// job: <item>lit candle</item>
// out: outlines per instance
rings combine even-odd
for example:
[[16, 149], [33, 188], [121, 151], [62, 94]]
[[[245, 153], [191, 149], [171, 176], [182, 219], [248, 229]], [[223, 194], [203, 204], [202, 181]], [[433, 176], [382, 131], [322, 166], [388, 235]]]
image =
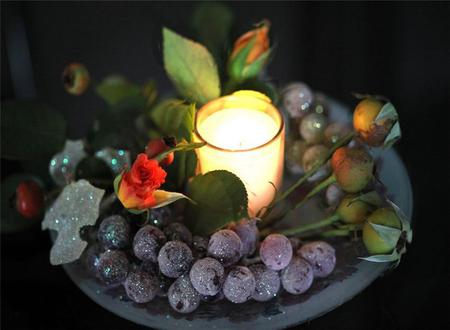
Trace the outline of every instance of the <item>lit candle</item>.
[[196, 121], [196, 140], [207, 142], [204, 147], [197, 149], [197, 154], [199, 161], [199, 168], [202, 174], [214, 170], [227, 170], [238, 176], [245, 185], [248, 195], [249, 202], [248, 207], [250, 216], [254, 216], [274, 199], [277, 190], [281, 186], [283, 171], [284, 149], [284, 126], [282, 116], [265, 95], [252, 91], [240, 91], [230, 95], [214, 100], [206, 104], [197, 112]]

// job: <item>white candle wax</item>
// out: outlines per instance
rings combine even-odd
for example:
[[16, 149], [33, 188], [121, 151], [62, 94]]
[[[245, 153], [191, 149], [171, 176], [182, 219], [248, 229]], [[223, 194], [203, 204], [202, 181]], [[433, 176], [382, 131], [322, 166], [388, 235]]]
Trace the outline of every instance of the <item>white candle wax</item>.
[[201, 173], [222, 169], [230, 171], [239, 177], [243, 182], [247, 190], [249, 201], [249, 215], [254, 216], [264, 207], [269, 205], [275, 196], [275, 187], [280, 188], [282, 177], [284, 153], [284, 133], [278, 135], [281, 125], [280, 120], [277, 121], [267, 113], [263, 111], [249, 108], [236, 108], [223, 109], [212, 113], [198, 123], [197, 132], [208, 144], [204, 147], [197, 149]]

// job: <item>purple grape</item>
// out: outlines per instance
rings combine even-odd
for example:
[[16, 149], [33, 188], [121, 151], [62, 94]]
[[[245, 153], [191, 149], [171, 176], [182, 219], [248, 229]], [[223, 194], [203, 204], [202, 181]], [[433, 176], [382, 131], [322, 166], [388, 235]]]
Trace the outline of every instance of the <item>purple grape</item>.
[[208, 248], [208, 256], [213, 257], [218, 260], [226, 267], [231, 265], [237, 262], [241, 257], [242, 243], [238, 235], [233, 231], [228, 229], [224, 229], [218, 231], [212, 235], [209, 241]]
[[200, 294], [195, 290], [190, 281], [189, 276], [186, 274], [178, 278], [170, 287], [168, 293], [168, 299], [170, 304], [173, 309], [181, 313], [189, 313], [195, 310], [199, 306], [201, 299]]
[[287, 237], [283, 235], [279, 234], [271, 234], [265, 238], [260, 247], [260, 253], [261, 261], [269, 268], [273, 270], [280, 270], [286, 267], [292, 259], [293, 251], [291, 243]]
[[98, 239], [106, 249], [122, 249], [128, 246], [130, 242], [131, 238], [131, 232], [130, 227], [126, 219], [119, 215], [113, 215], [103, 219], [100, 225], [97, 236], [98, 236]]
[[308, 290], [312, 284], [314, 276], [312, 267], [307, 261], [303, 259], [298, 257], [294, 257], [291, 261], [289, 265], [282, 271], [281, 276], [281, 281], [284, 289], [291, 294], [298, 295]]
[[149, 225], [147, 225], [139, 229], [134, 238], [133, 243], [133, 251], [137, 258], [143, 261], [149, 261], [156, 262], [157, 260], [159, 250], [166, 241], [166, 238], [162, 231], [156, 227]]
[[207, 252], [208, 243], [208, 239], [204, 237], [200, 236], [193, 236], [192, 245], [194, 257], [196, 259], [200, 259], [205, 257]]
[[179, 222], [173, 222], [166, 226], [163, 231], [168, 241], [181, 241], [187, 244], [187, 245], [191, 245], [192, 243], [192, 235], [188, 228], [183, 224]]
[[259, 232], [256, 224], [259, 219], [257, 218], [253, 218], [251, 219], [243, 219], [238, 222], [231, 225], [229, 229], [233, 230], [239, 237], [242, 242], [242, 247], [241, 256], [250, 256], [255, 252], [257, 243], [259, 240]]
[[297, 251], [298, 248], [302, 245], [302, 241], [297, 237], [290, 237], [289, 240], [291, 244], [293, 251]]
[[225, 297], [230, 301], [234, 303], [243, 303], [250, 299], [254, 293], [256, 284], [254, 275], [252, 273], [247, 267], [243, 266], [233, 266], [230, 270], [225, 280], [223, 287], [223, 292]]
[[161, 273], [166, 276], [173, 278], [176, 278], [182, 275], [188, 271], [192, 263], [193, 259], [192, 251], [190, 249], [184, 242], [178, 241], [169, 241], [163, 246], [159, 252], [158, 258], [158, 262]]
[[142, 270], [137, 270], [128, 274], [128, 275], [124, 283], [125, 290], [129, 298], [138, 303], [146, 303], [152, 300], [156, 295], [159, 289], [159, 281], [158, 277], [151, 273], [146, 272]]
[[323, 241], [315, 241], [304, 245], [297, 251], [299, 255], [311, 264], [315, 277], [323, 278], [327, 276], [334, 270], [336, 263], [335, 249], [330, 245]]
[[174, 280], [163, 275], [160, 271], [158, 265], [154, 263], [149, 261], [146, 261], [141, 264], [140, 270], [147, 272], [154, 276], [158, 277], [159, 288], [156, 294], [159, 297], [166, 297], [167, 295], [168, 290], [170, 286], [173, 282]]
[[252, 272], [255, 278], [256, 287], [252, 297], [254, 300], [262, 302], [270, 300], [276, 296], [280, 288], [280, 278], [278, 272], [267, 268], [264, 264], [260, 263], [258, 264], [254, 264], [249, 266], [250, 271]]
[[200, 294], [205, 295], [213, 296], [217, 294], [220, 290], [223, 283], [225, 272], [224, 268], [220, 262], [215, 259], [208, 257], [198, 260], [194, 263], [191, 269], [189, 274], [191, 282], [194, 287]]
[[167, 207], [163, 207], [150, 209], [149, 220], [151, 224], [157, 227], [161, 228], [168, 225], [172, 219], [172, 212], [170, 208], [166, 206]]
[[100, 279], [107, 285], [114, 285], [122, 283], [125, 279], [128, 273], [130, 265], [128, 260], [124, 252], [116, 250], [108, 250], [100, 255], [97, 268]]
[[99, 263], [100, 255], [103, 251], [102, 246], [101, 248], [100, 244], [95, 243], [91, 245], [83, 252], [83, 264], [88, 273], [96, 277], [99, 277], [98, 270], [97, 268]]
[[201, 300], [208, 303], [214, 303], [222, 300], [225, 298], [222, 290], [220, 290], [217, 294], [213, 296], [205, 295], [201, 295]]

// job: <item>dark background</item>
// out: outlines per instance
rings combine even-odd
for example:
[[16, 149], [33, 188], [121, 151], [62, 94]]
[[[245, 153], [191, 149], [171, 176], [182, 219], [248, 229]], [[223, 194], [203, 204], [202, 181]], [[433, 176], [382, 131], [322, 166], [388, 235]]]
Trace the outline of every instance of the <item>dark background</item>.
[[[252, 23], [268, 18], [272, 23], [272, 39], [277, 44], [276, 55], [269, 68], [269, 74], [278, 85], [295, 80], [305, 81], [312, 87], [351, 104], [355, 103], [349, 92], [360, 91], [386, 95], [391, 99], [400, 113], [403, 137], [396, 147], [410, 174], [414, 191], [414, 242], [398, 269], [379, 279], [354, 299], [333, 311], [301, 327], [305, 329], [449, 329], [450, 294], [449, 227], [449, 153], [450, 9], [449, 3], [334, 3], [228, 2], [235, 14], [234, 38], [251, 27]], [[84, 63], [97, 81], [109, 73], [120, 73], [132, 80], [142, 82], [153, 76], [163, 91], [171, 89], [163, 70], [158, 46], [161, 26], [166, 25], [187, 36], [192, 35], [186, 27], [193, 3], [104, 3], [70, 2], [60, 3], [26, 2], [16, 3], [2, 2], [1, 100], [37, 97], [59, 109], [70, 122], [70, 137], [82, 137], [102, 105], [92, 92], [78, 98], [65, 94], [60, 79], [60, 74], [66, 63], [76, 60]], [[32, 232], [1, 236], [1, 329], [136, 329], [141, 328], [108, 312], [90, 300], [73, 284], [60, 267], [50, 267], [48, 260], [50, 245], [48, 234], [36, 228]], [[13, 39], [21, 32], [22, 21], [26, 38], [22, 45]], [[11, 164], [2, 162], [2, 175], [15, 170]], [[31, 62], [27, 67], [27, 43]]]

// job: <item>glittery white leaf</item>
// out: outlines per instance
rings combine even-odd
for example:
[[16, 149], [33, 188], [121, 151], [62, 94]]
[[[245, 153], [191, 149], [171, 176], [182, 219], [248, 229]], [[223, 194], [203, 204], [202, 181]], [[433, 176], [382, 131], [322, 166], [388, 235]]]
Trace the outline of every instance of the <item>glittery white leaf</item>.
[[75, 176], [75, 171], [78, 164], [82, 159], [86, 157], [86, 154], [84, 150], [83, 140], [66, 140], [66, 142], [63, 150], [55, 155], [53, 157], [50, 161], [49, 166], [49, 173], [56, 185], [60, 186], [64, 186], [73, 180]]
[[125, 169], [130, 167], [131, 165], [130, 159], [130, 155], [129, 151], [119, 149], [119, 150], [107, 147], [96, 152], [95, 157], [99, 158], [105, 162], [115, 175], [119, 174]]
[[58, 234], [50, 253], [50, 264], [57, 265], [71, 262], [78, 259], [87, 245], [87, 242], [81, 240], [79, 233], [82, 227], [95, 224], [99, 214], [99, 206], [105, 190], [94, 187], [87, 180], [80, 180], [66, 186], [53, 204], [47, 211], [44, 219], [42, 223], [42, 230], [49, 229], [56, 230]]

